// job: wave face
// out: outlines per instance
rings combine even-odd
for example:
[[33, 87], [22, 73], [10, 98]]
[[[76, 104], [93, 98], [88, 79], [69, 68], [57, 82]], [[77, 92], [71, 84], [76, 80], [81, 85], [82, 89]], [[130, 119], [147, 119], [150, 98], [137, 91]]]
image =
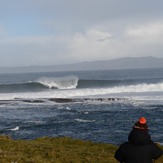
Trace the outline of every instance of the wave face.
[[78, 81], [78, 85], [77, 88], [108, 88], [115, 87], [124, 86], [135, 85], [148, 84], [146, 85], [151, 84], [157, 84], [160, 82], [158, 81], [152, 80], [154, 81], [144, 80], [137, 79], [133, 80], [132, 79], [120, 80], [122, 79], [114, 80], [116, 79], [108, 80], [99, 80], [95, 79], [95, 80], [82, 79]]
[[45, 90], [46, 88], [45, 86], [39, 83], [35, 82], [27, 82], [27, 83], [11, 84], [0, 84], [0, 93], [6, 93], [21, 92], [37, 92]]

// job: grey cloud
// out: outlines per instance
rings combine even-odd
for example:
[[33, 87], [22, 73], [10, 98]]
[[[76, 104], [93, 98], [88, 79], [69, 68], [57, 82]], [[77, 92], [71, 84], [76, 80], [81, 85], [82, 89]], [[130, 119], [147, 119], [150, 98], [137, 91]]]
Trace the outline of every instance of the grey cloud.
[[[29, 0], [25, 1], [19, 0], [15, 0], [12, 2], [8, 0], [4, 1], [0, 0], [0, 35], [3, 36], [0, 40], [0, 53], [1, 59], [0, 64], [9, 65], [24, 64], [22, 65], [43, 64], [55, 64], [72, 63], [81, 61], [104, 59], [110, 59], [128, 56], [144, 56], [155, 55], [159, 56], [163, 54], [162, 37], [163, 33], [161, 30], [162, 26], [163, 14], [162, 8], [163, 4], [162, 0], [153, 1], [153, 0], [144, 1], [140, 0]], [[157, 34], [158, 30], [161, 32]]]
[[131, 19], [130, 21], [134, 19], [138, 21], [144, 19], [156, 19], [161, 18], [163, 14], [162, 5], [163, 7], [163, 1], [161, 0], [154, 1], [152, 0], [145, 1], [139, 0], [133, 1], [135, 0], [77, 0], [57, 0], [59, 1], [53, 0], [30, 0], [26, 1], [16, 0], [13, 3], [6, 1], [1, 2], [0, 12], [4, 17], [4, 13], [10, 16], [18, 14], [30, 15], [31, 14], [40, 16], [44, 19], [57, 20], [57, 22], [61, 24], [65, 22], [65, 23], [70, 24], [72, 23], [77, 26], [88, 24], [89, 25], [95, 25], [98, 23], [102, 23], [108, 21], [123, 19]]

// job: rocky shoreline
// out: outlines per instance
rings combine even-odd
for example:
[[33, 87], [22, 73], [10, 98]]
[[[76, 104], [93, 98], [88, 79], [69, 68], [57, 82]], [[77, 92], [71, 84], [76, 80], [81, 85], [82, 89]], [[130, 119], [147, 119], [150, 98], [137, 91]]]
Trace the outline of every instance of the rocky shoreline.
[[11, 102], [19, 102], [34, 103], [43, 103], [48, 101], [58, 103], [68, 103], [83, 102], [89, 102], [94, 101], [103, 102], [107, 102], [105, 101], [111, 102], [123, 100], [123, 101], [128, 99], [124, 98], [118, 98], [112, 97], [114, 98], [109, 97], [111, 98], [46, 98], [30, 99], [20, 98], [16, 98], [12, 100], [0, 100], [0, 105], [5, 104]]

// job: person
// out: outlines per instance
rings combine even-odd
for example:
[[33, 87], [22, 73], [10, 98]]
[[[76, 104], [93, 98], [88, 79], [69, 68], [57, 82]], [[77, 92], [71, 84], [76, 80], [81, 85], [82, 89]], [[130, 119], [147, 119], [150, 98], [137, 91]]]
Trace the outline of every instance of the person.
[[128, 137], [128, 142], [126, 142], [120, 145], [114, 156], [120, 163], [152, 163], [154, 159], [155, 160], [158, 159], [163, 153], [163, 151], [152, 141], [149, 133], [148, 132], [148, 126], [146, 122], [146, 118], [142, 117], [134, 124], [133, 128]]

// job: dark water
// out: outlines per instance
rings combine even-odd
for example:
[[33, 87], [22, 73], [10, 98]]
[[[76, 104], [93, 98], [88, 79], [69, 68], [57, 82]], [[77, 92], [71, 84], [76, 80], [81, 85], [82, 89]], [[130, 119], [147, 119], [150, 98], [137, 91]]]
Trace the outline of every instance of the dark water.
[[[43, 136], [65, 136], [98, 142], [104, 142], [108, 143], [119, 144], [127, 140], [127, 137], [132, 127], [139, 117], [144, 116], [146, 117], [152, 139], [157, 142], [163, 143], [163, 73], [163, 69], [154, 69], [150, 70], [125, 70], [78, 72], [60, 72], [25, 74], [0, 74], [0, 134], [6, 134], [15, 139], [32, 139]], [[77, 98], [81, 99], [89, 96], [90, 101], [83, 101], [66, 103], [64, 102], [58, 103], [47, 99], [54, 98]], [[106, 98], [119, 98], [118, 100], [112, 101], [106, 100]]]
[[[153, 139], [158, 142], [163, 142], [163, 132], [162, 128], [163, 124], [162, 116], [163, 112], [163, 105], [138, 106], [134, 106], [134, 104], [114, 102], [97, 104], [93, 102], [88, 103], [65, 104], [51, 105], [27, 105], [22, 107], [21, 104], [17, 104], [17, 106], [8, 106], [6, 111], [6, 108], [1, 107], [0, 124], [1, 134], [6, 134], [11, 136], [16, 139], [31, 139], [43, 136], [67, 136], [87, 140], [91, 140], [97, 142], [104, 142], [118, 144], [126, 140], [127, 140], [127, 136], [138, 117], [145, 116], [147, 119], [151, 134]], [[19, 126], [19, 130], [15, 131], [11, 131], [17, 126]]]

